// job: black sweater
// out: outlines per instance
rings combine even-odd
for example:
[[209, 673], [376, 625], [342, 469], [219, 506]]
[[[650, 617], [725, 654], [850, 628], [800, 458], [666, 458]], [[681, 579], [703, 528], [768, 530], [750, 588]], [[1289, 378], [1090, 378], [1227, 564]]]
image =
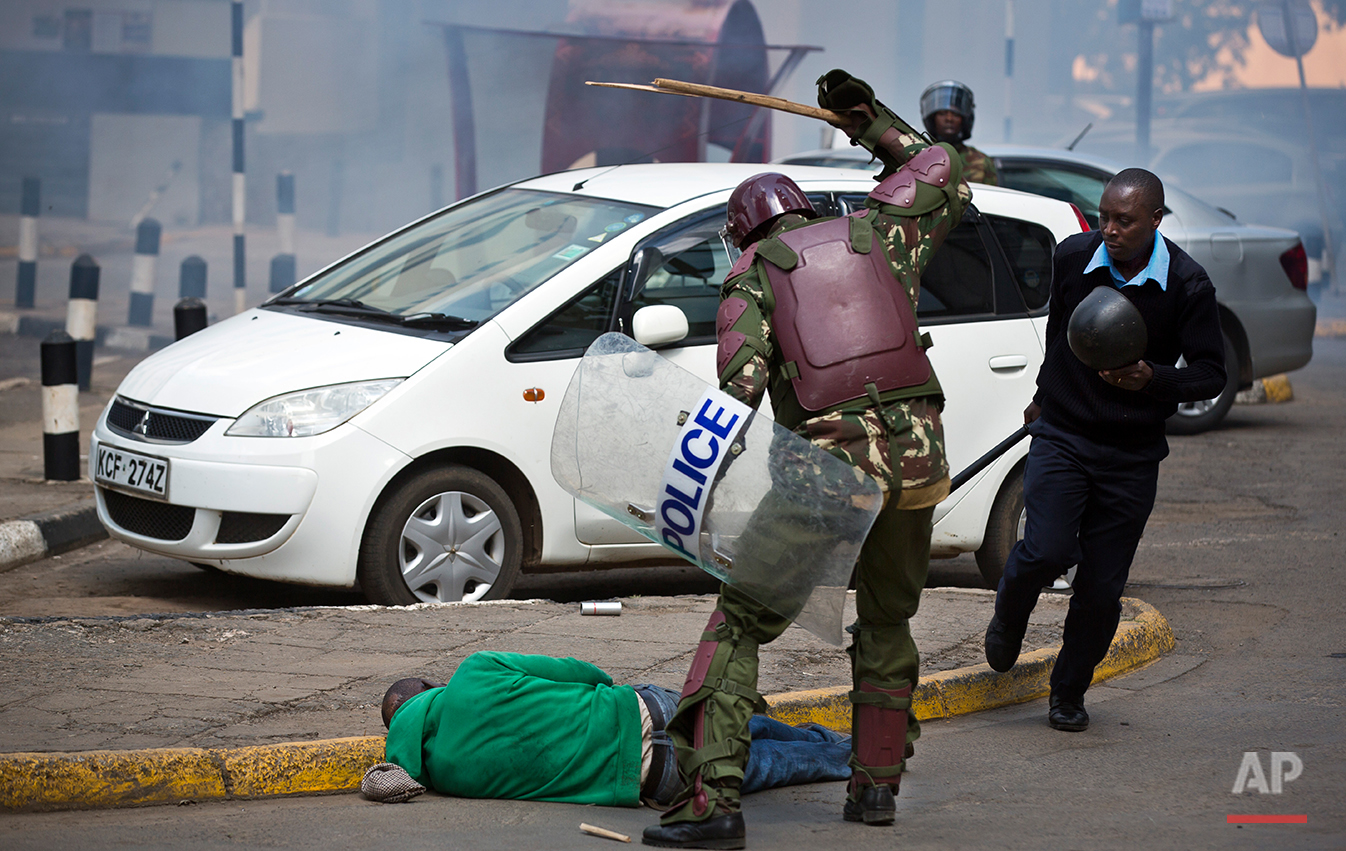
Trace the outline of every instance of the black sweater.
[[[1178, 246], [1165, 239], [1171, 257], [1166, 291], [1149, 279], [1141, 286], [1125, 286], [1119, 289], [1139, 310], [1147, 326], [1148, 344], [1143, 358], [1155, 372], [1152, 380], [1142, 391], [1128, 391], [1109, 384], [1072, 354], [1065, 331], [1072, 312], [1088, 293], [1100, 285], [1114, 286], [1110, 270], [1103, 266], [1086, 275], [1082, 272], [1103, 240], [1100, 232], [1094, 231], [1069, 237], [1055, 251], [1044, 362], [1037, 377], [1038, 390], [1034, 398], [1047, 422], [1100, 442], [1131, 445], [1147, 444], [1164, 436], [1165, 420], [1176, 411], [1177, 403], [1211, 398], [1219, 394], [1225, 384], [1224, 348], [1214, 288], [1203, 268]], [[1186, 368], [1174, 367], [1180, 355], [1185, 358]]]

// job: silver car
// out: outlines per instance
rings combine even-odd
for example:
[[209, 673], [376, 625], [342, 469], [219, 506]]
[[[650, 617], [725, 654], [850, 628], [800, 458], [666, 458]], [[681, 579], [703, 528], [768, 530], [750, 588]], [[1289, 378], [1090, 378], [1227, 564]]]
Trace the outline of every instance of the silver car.
[[[1307, 294], [1308, 276], [1307, 256], [1297, 233], [1284, 229], [1244, 224], [1228, 212], [1201, 201], [1171, 184], [1165, 186], [1166, 212], [1160, 231], [1203, 265], [1216, 287], [1225, 339], [1228, 382], [1218, 397], [1182, 405], [1167, 425], [1170, 434], [1195, 434], [1216, 426], [1228, 412], [1239, 389], [1250, 386], [1254, 380], [1300, 368], [1310, 361], [1317, 310]], [[1072, 202], [1091, 227], [1097, 227], [1098, 204], [1106, 182], [1125, 166], [1109, 160], [1058, 149], [985, 144], [979, 148], [995, 160], [1002, 186]], [[851, 147], [811, 151], [783, 158], [779, 162], [876, 170], [867, 152]]]

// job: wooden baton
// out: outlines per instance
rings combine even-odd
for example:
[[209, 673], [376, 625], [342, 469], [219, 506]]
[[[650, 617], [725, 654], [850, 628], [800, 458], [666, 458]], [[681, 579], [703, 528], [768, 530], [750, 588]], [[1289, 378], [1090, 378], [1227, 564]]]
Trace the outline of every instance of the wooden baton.
[[586, 85], [608, 87], [696, 97], [706, 97], [748, 104], [818, 119], [837, 126], [845, 122], [835, 111], [801, 104], [782, 98], [743, 91], [662, 78], [658, 78], [649, 86], [634, 84], [595, 82], [590, 80]]
[[600, 837], [630, 843], [631, 839], [629, 836], [585, 823], [581, 823], [580, 830], [584, 833]]

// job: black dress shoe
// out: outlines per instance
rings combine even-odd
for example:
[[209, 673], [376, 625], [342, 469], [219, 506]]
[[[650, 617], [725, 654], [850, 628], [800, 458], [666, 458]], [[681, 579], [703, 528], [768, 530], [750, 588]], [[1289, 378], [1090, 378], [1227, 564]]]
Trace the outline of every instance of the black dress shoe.
[[1071, 700], [1054, 694], [1050, 697], [1048, 720], [1050, 726], [1055, 729], [1064, 731], [1077, 732], [1086, 730], [1089, 725], [1089, 717], [1083, 705], [1082, 700]]
[[844, 804], [843, 813], [844, 820], [852, 822], [862, 822], [869, 825], [891, 825], [895, 819], [895, 801], [892, 786], [885, 784], [860, 787], [858, 800], [849, 796]]
[[993, 615], [986, 631], [984, 645], [986, 659], [991, 668], [998, 672], [1007, 672], [1014, 666], [1020, 653], [1026, 627], [1016, 631], [1006, 625]]
[[713, 817], [702, 822], [679, 822], [667, 825], [654, 825], [645, 829], [641, 840], [645, 845], [670, 848], [719, 849], [745, 849], [745, 825], [741, 811]]

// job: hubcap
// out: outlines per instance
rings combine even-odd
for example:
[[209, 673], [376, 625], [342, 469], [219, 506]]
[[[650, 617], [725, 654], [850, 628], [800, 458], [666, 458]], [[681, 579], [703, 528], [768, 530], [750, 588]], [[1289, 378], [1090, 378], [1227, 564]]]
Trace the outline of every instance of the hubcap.
[[424, 501], [407, 520], [401, 534], [399, 557], [401, 571], [408, 588], [423, 602], [479, 601], [487, 594], [499, 575], [505, 555], [505, 536], [500, 521], [488, 504], [473, 494], [455, 491], [438, 494]]

